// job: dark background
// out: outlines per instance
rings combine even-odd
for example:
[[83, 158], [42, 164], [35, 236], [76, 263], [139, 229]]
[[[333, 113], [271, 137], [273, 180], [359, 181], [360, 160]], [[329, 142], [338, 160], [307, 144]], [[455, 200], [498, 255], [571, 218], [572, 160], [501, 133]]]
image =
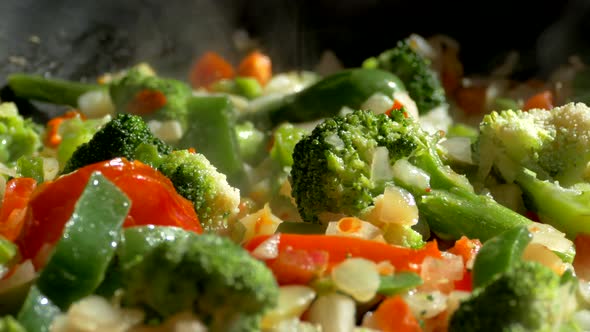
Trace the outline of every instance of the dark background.
[[147, 60], [162, 74], [184, 79], [193, 60], [206, 50], [214, 50], [236, 63], [242, 55], [234, 46], [232, 35], [236, 29], [243, 29], [259, 42], [260, 48], [272, 56], [275, 71], [297, 68], [313, 69], [324, 50], [331, 49], [345, 66], [357, 66], [365, 59], [395, 45], [396, 41], [414, 32], [427, 37], [439, 33], [446, 34], [458, 40], [461, 46], [460, 57], [468, 73], [485, 73], [511, 50], [519, 51], [521, 55], [517, 76], [543, 76], [560, 64], [566, 63], [569, 55], [578, 54], [587, 60], [590, 53], [590, 0], [550, 1], [463, 1], [305, 0], [167, 0], [111, 0], [95, 1], [73, 0], [0, 0], [0, 85], [7, 73], [23, 71], [76, 79], [92, 78], [104, 72], [123, 68]]

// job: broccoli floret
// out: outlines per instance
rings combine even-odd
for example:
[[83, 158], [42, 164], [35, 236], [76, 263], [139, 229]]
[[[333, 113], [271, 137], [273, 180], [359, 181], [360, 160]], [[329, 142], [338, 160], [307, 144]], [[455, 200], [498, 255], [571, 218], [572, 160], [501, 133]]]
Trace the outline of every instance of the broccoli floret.
[[225, 175], [217, 170], [202, 154], [190, 152], [186, 150], [177, 150], [164, 157], [158, 169], [172, 181], [178, 193], [192, 202], [202, 225], [206, 231], [222, 233], [227, 230], [229, 221], [239, 212], [240, 194], [239, 190], [229, 185]]
[[141, 117], [129, 114], [119, 114], [100, 129], [88, 142], [81, 145], [74, 151], [71, 157], [66, 163], [63, 169], [62, 173], [68, 173], [86, 165], [119, 157], [124, 157], [130, 160], [134, 160], [136, 155], [136, 149], [142, 144], [153, 144], [161, 154], [167, 154], [171, 152], [171, 147], [153, 135]]
[[[186, 129], [186, 122], [187, 110], [186, 103], [192, 92], [189, 86], [178, 80], [162, 78], [154, 75], [149, 75], [138, 68], [132, 68], [126, 72], [124, 76], [112, 82], [109, 87], [109, 92], [118, 112], [136, 114], [140, 114], [148, 120], [176, 120], [180, 122], [182, 127]], [[162, 93], [165, 96], [164, 105], [160, 107], [158, 102], [154, 103], [150, 102], [148, 106], [159, 107], [156, 109], [147, 110], [137, 109], [138, 106], [144, 106], [141, 100], [147, 96], [141, 94], [147, 91], [153, 91]]]
[[[374, 203], [377, 196], [383, 193], [386, 186], [394, 184], [408, 191], [415, 197], [421, 217], [426, 218], [431, 229], [440, 236], [456, 239], [463, 235], [484, 241], [504, 230], [520, 225], [531, 223], [528, 219], [486, 197], [475, 194], [466, 178], [454, 172], [442, 162], [436, 148], [437, 137], [424, 132], [416, 120], [405, 117], [403, 111], [392, 112], [390, 117], [384, 114], [377, 115], [369, 111], [355, 111], [349, 114], [329, 119], [317, 126], [310, 135], [299, 141], [295, 147], [291, 175], [292, 192], [303, 220], [311, 222], [322, 222], [322, 215], [351, 215], [361, 217]], [[437, 208], [427, 209], [431, 203], [436, 203]], [[423, 215], [423, 210], [429, 212]]]
[[468, 299], [460, 304], [459, 308], [455, 311], [450, 320], [449, 331], [459, 331], [463, 332], [478, 331], [554, 331], [563, 323], [567, 323], [573, 311], [571, 301], [575, 301], [574, 282], [568, 282], [562, 283], [559, 275], [541, 263], [528, 261], [518, 261], [510, 269], [496, 277], [483, 287], [476, 289]]
[[395, 48], [385, 51], [376, 57], [366, 60], [362, 66], [378, 68], [392, 72], [402, 80], [407, 89], [410, 96], [416, 103], [420, 114], [424, 114], [436, 107], [446, 103], [446, 97], [445, 92], [437, 75], [430, 67], [430, 61], [414, 51], [407, 40], [402, 40], [397, 43]]
[[20, 156], [31, 156], [37, 152], [42, 146], [40, 134], [42, 130], [40, 126], [28, 119], [23, 118], [19, 113], [14, 103], [5, 102], [0, 104], [0, 163], [13, 164]]
[[501, 180], [510, 183], [514, 182], [521, 187], [528, 207], [538, 213], [540, 219], [566, 233], [571, 238], [581, 231], [586, 232], [590, 230], [588, 219], [590, 208], [588, 202], [590, 175], [590, 108], [582, 103], [571, 103], [549, 110], [534, 109], [526, 112], [509, 110], [491, 113], [485, 116], [480, 126], [480, 135], [475, 147], [479, 162], [478, 179], [483, 182], [490, 174], [499, 176]]
[[276, 305], [278, 297], [278, 286], [271, 272], [266, 266], [229, 239], [211, 234], [196, 234], [172, 227], [136, 227], [125, 230], [125, 240], [119, 251], [121, 285], [125, 290], [120, 301], [127, 306], [141, 306], [163, 318], [185, 311], [191, 311], [200, 318], [210, 331], [260, 331], [259, 320], [265, 311]]

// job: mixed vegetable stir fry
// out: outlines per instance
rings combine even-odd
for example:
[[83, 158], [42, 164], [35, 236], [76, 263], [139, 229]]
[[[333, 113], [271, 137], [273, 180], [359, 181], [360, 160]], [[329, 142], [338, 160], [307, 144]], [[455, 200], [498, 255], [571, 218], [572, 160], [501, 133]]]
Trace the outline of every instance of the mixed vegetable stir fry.
[[197, 59], [186, 82], [159, 76], [147, 63], [99, 77], [94, 84], [15, 73], [7, 78], [9, 89], [21, 100], [62, 105], [64, 113], [43, 124], [32, 121], [11, 101], [0, 102], [0, 331], [445, 331], [584, 331], [590, 329], [590, 121], [588, 69], [576, 62], [564, 67], [559, 75], [542, 82], [512, 82], [505, 68], [486, 78], [463, 77], [457, 46], [447, 37], [424, 38], [413, 35], [357, 66], [322, 75], [311, 71], [273, 73], [271, 59], [259, 51], [250, 52], [236, 67], [212, 51]]

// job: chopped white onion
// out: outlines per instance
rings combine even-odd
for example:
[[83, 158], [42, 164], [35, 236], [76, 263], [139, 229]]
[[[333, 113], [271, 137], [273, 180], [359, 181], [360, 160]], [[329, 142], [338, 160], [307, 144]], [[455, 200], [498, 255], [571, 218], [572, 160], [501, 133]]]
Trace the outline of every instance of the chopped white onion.
[[334, 235], [355, 237], [372, 240], [383, 234], [382, 233], [381, 229], [370, 223], [362, 220], [355, 217], [345, 217], [337, 221], [329, 222], [325, 234], [328, 235]]
[[45, 158], [44, 156], [43, 161], [43, 166], [44, 180], [46, 181], [56, 179], [54, 178], [58, 175], [59, 169], [59, 163], [56, 158]]
[[575, 246], [571, 240], [567, 239], [565, 233], [558, 230], [551, 225], [537, 222], [535, 222], [528, 227], [533, 237], [531, 243], [537, 243], [542, 244], [551, 250], [564, 253], [570, 251]]
[[381, 228], [386, 233], [387, 225], [395, 224], [400, 225], [415, 225], [418, 221], [418, 210], [413, 196], [405, 190], [396, 186], [389, 186], [384, 190], [384, 194], [380, 195], [375, 198], [375, 202], [372, 208], [368, 209], [363, 216], [363, 218]]
[[404, 298], [410, 309], [416, 318], [421, 319], [427, 319], [435, 316], [447, 309], [447, 296], [439, 291], [434, 291], [432, 292], [412, 292], [407, 294]]
[[449, 158], [455, 161], [467, 164], [473, 164], [472, 154], [471, 149], [471, 142], [470, 138], [466, 137], [451, 137], [447, 138], [439, 143], [441, 147], [445, 149]]
[[565, 271], [566, 267], [565, 263], [552, 251], [542, 244], [530, 242], [527, 246], [524, 251], [522, 256], [523, 260], [532, 261], [538, 262], [550, 268], [557, 273], [561, 274]]
[[376, 264], [369, 260], [362, 258], [349, 258], [344, 261], [332, 269], [331, 276], [336, 288], [345, 293], [350, 295], [359, 302], [366, 302], [370, 300], [374, 297], [379, 286], [380, 280], [378, 269]]
[[375, 148], [372, 155], [371, 168], [370, 179], [373, 183], [377, 183], [385, 181], [390, 181], [392, 178], [392, 170], [389, 163], [389, 152], [387, 148], [388, 147], [380, 146]]
[[334, 133], [326, 137], [326, 142], [330, 144], [339, 150], [343, 149], [345, 146], [344, 142], [342, 140], [338, 135]]
[[77, 102], [79, 110], [83, 114], [88, 118], [99, 118], [106, 115], [111, 115], [115, 113], [115, 107], [112, 101], [108, 90], [104, 89], [99, 89], [97, 90], [89, 91], [79, 96]]
[[148, 126], [155, 136], [159, 138], [168, 143], [173, 143], [177, 141], [182, 137], [183, 133], [182, 127], [179, 121], [175, 120], [160, 121], [156, 120], [151, 120], [148, 122]]
[[271, 236], [261, 243], [252, 251], [252, 255], [257, 258], [263, 260], [272, 259], [278, 257], [279, 250], [278, 245], [280, 242], [280, 234], [276, 234]]
[[131, 327], [140, 323], [144, 317], [143, 311], [132, 309], [121, 309], [114, 306], [104, 298], [95, 295], [91, 295], [73, 304], [68, 310], [68, 312], [58, 317], [53, 323], [50, 328], [50, 332], [63, 332], [76, 331], [99, 332], [104, 331], [121, 332], [126, 331]]
[[360, 108], [366, 110], [371, 110], [373, 113], [378, 114], [384, 113], [391, 108], [394, 102], [391, 97], [389, 97], [380, 92], [372, 94], [363, 104], [361, 104]]
[[36, 277], [35, 270], [31, 260], [30, 259], [25, 261], [17, 267], [14, 271], [11, 276], [5, 279], [0, 279], [0, 294], [30, 282]]
[[310, 305], [316, 296], [316, 291], [309, 287], [298, 285], [281, 286], [279, 290], [278, 302], [276, 306], [264, 315], [261, 324], [263, 329], [272, 328], [281, 323], [282, 321], [297, 318], [302, 315], [304, 311], [308, 309]]
[[309, 322], [320, 325], [322, 332], [352, 332], [355, 326], [356, 315], [356, 304], [354, 300], [348, 296], [336, 293], [332, 293], [319, 296], [312, 304], [309, 310]]
[[241, 242], [246, 242], [258, 235], [269, 235], [274, 234], [282, 220], [273, 214], [268, 203], [266, 203], [263, 208], [240, 219], [239, 222], [245, 227], [245, 232]]
[[427, 173], [411, 164], [411, 163], [404, 159], [398, 159], [394, 164], [392, 168], [394, 178], [400, 181], [405, 184], [415, 187], [423, 188], [425, 189], [430, 188], [430, 177]]

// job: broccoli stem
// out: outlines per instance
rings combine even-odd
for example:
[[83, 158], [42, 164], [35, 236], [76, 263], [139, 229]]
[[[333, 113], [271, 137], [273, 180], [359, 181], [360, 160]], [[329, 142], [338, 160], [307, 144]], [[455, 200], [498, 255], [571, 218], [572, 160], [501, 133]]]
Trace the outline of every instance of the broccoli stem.
[[421, 197], [417, 202], [421, 217], [425, 217], [432, 231], [442, 238], [450, 238], [457, 239], [464, 235], [470, 238], [474, 238], [485, 241], [509, 229], [523, 225], [528, 225], [533, 221], [497, 203], [492, 199], [486, 196], [480, 195], [458, 188], [452, 188], [447, 191], [435, 190]]
[[25, 74], [14, 74], [9, 76], [7, 80], [10, 87], [18, 97], [63, 105], [68, 105], [74, 107], [78, 107], [78, 98], [83, 94], [87, 92], [107, 88], [96, 84], [82, 83], [52, 78], [45, 78], [40, 76]]
[[529, 170], [525, 169], [517, 175], [516, 181], [522, 188], [530, 206], [538, 215], [541, 221], [548, 224], [565, 233], [569, 239], [574, 239], [578, 233], [590, 233], [590, 187], [568, 188], [561, 187], [557, 182], [544, 181], [537, 178], [535, 173]]

